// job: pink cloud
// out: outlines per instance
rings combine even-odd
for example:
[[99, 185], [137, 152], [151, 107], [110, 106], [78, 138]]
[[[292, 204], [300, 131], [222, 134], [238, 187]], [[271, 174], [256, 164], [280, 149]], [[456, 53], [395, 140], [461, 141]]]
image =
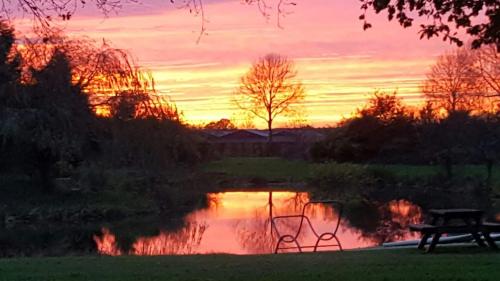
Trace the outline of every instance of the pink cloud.
[[395, 22], [388, 22], [384, 16], [369, 15], [374, 28], [364, 32], [358, 17], [361, 12], [358, 1], [298, 0], [291, 14], [281, 20], [282, 30], [276, 26], [276, 13], [268, 23], [256, 7], [248, 7], [235, 0], [205, 2], [207, 34], [196, 44], [200, 29], [200, 18], [191, 15], [185, 10], [178, 10], [164, 0], [144, 1], [142, 5], [126, 5], [118, 14], [105, 18], [90, 7], [65, 25], [68, 33], [79, 36], [86, 35], [97, 39], [106, 38], [117, 46], [131, 51], [139, 62], [152, 70], [157, 77], [158, 87], [163, 93], [170, 95], [190, 121], [199, 122], [228, 117], [234, 114], [234, 107], [230, 102], [230, 97], [236, 88], [239, 78], [257, 58], [269, 52], [277, 52], [296, 59], [299, 75], [310, 94], [306, 105], [309, 117], [316, 125], [333, 122], [350, 113], [365, 102], [367, 95], [378, 89], [391, 91], [397, 89], [412, 103], [418, 102], [418, 85], [436, 56], [451, 48], [449, 44], [440, 40], [419, 40], [416, 27], [404, 30]]

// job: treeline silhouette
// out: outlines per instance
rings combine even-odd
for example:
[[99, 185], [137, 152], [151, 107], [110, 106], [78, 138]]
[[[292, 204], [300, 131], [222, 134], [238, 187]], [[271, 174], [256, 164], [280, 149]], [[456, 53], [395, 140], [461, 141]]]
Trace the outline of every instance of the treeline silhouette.
[[[82, 167], [99, 167], [95, 169], [134, 167], [149, 172], [174, 170], [183, 164], [190, 165], [202, 158], [201, 142], [193, 131], [182, 123], [180, 113], [170, 101], [155, 90], [155, 82], [150, 73], [136, 65], [127, 52], [112, 47], [105, 41], [99, 43], [83, 38], [75, 39], [69, 38], [59, 31], [47, 31], [39, 36], [16, 41], [14, 28], [5, 22], [0, 23], [0, 172], [28, 174], [45, 191], [52, 190], [54, 178], [71, 177]], [[366, 106], [358, 111], [354, 116], [341, 122], [324, 141], [315, 144], [311, 151], [312, 158], [317, 161], [376, 163], [444, 164], [450, 176], [452, 164], [474, 163], [487, 165], [489, 173], [499, 157], [500, 145], [500, 113], [493, 101], [498, 97], [498, 55], [493, 47], [476, 51], [458, 51], [441, 56], [422, 87], [427, 103], [419, 109], [407, 107], [396, 94], [375, 93]], [[206, 125], [211, 129], [233, 128], [228, 119]]]
[[168, 100], [157, 93], [151, 75], [136, 65], [125, 51], [113, 48], [106, 42], [99, 44], [88, 39], [70, 39], [60, 32], [43, 33], [37, 40], [26, 38], [19, 43], [16, 39], [14, 28], [5, 22], [0, 23], [0, 173], [22, 173], [30, 175], [34, 182], [45, 191], [53, 190], [53, 179], [72, 176], [79, 167], [88, 166], [109, 167], [132, 167], [150, 171], [155, 170], [168, 171], [183, 163], [191, 163], [198, 159], [195, 139], [190, 130], [182, 124], [179, 112]]
[[333, 129], [325, 140], [316, 144], [311, 150], [312, 158], [317, 161], [329, 161], [363, 163], [433, 164], [440, 164], [445, 166], [448, 175], [452, 176], [452, 166], [456, 164], [485, 164], [490, 178], [493, 165], [500, 158], [500, 111], [484, 111], [473, 114], [466, 110], [458, 110], [445, 112], [439, 107], [435, 107], [432, 100], [428, 100], [425, 105], [419, 108], [412, 108], [404, 104], [396, 93], [391, 94], [376, 92], [364, 107], [358, 110], [355, 116], [342, 121], [337, 128]]

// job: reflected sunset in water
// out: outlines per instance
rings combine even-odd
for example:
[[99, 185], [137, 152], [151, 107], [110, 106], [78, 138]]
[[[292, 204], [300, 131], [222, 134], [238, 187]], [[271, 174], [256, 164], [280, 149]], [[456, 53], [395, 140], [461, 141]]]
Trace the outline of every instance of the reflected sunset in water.
[[[310, 194], [303, 192], [228, 192], [207, 194], [209, 203], [207, 208], [195, 211], [187, 215], [183, 226], [175, 231], [160, 231], [160, 235], [136, 238], [129, 252], [124, 252], [120, 247], [114, 234], [108, 228], [103, 228], [101, 236], [94, 236], [94, 240], [97, 246], [98, 252], [105, 255], [120, 255], [124, 254], [139, 255], [174, 255], [224, 253], [244, 255], [249, 254], [264, 254], [273, 252], [277, 238], [275, 233], [271, 234], [270, 217], [285, 215], [300, 214], [305, 203], [310, 202]], [[419, 237], [407, 232], [408, 224], [420, 221], [422, 217], [420, 208], [404, 200], [390, 202], [379, 207], [382, 221], [377, 223], [381, 226], [373, 233], [367, 233], [357, 224], [349, 222], [349, 217], [342, 217], [338, 235], [344, 249], [366, 248], [379, 245], [390, 237], [401, 239], [415, 239]], [[332, 231], [339, 212], [329, 205], [311, 205], [307, 209], [306, 214], [318, 232]], [[294, 234], [300, 221], [292, 219], [278, 226], [281, 232]], [[301, 245], [311, 245], [316, 241], [311, 231], [306, 227], [301, 232], [299, 239]], [[321, 250], [338, 250], [338, 248], [325, 248]], [[383, 235], [390, 228], [390, 236]]]

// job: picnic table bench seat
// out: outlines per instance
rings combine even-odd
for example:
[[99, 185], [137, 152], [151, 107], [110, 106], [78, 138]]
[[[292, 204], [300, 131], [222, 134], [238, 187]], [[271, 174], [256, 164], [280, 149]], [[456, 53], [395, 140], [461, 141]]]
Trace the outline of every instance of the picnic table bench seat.
[[438, 226], [427, 224], [410, 224], [410, 230], [414, 231], [418, 231], [424, 234], [437, 234], [435, 233], [444, 234], [446, 233], [455, 234], [469, 233], [472, 231], [478, 232], [484, 229], [483, 225], [450, 225]]
[[488, 222], [484, 222], [483, 219], [484, 211], [475, 209], [432, 209], [428, 211], [432, 218], [431, 222], [427, 224], [410, 224], [408, 228], [412, 231], [417, 231], [421, 233], [422, 237], [418, 246], [419, 249], [423, 249], [427, 243], [428, 238], [432, 237], [432, 240], [426, 252], [431, 252], [439, 242], [440, 237], [444, 234], [470, 234], [478, 245], [484, 247], [487, 243], [493, 250], [498, 248], [490, 233], [500, 232], [500, 223]]
[[414, 231], [425, 232], [433, 232], [435, 231], [437, 227], [433, 225], [427, 224], [410, 224], [409, 226], [410, 230]]
[[478, 232], [486, 232], [490, 233], [495, 232], [500, 232], [500, 223], [486, 222], [479, 225], [449, 225], [439, 226], [428, 224], [410, 224], [409, 226], [410, 230], [420, 232], [424, 234], [429, 233], [450, 233], [455, 234], [464, 233], [468, 233], [472, 230], [476, 230]]

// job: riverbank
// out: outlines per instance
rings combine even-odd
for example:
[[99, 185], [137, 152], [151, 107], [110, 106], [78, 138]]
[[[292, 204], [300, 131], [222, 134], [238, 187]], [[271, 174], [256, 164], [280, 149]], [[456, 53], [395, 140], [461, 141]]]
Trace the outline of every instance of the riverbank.
[[500, 280], [500, 260], [497, 253], [490, 250], [473, 247], [462, 248], [442, 247], [434, 254], [423, 254], [415, 249], [363, 251], [329, 252], [313, 254], [292, 254], [245, 256], [220, 255], [143, 257], [130, 256], [122, 257], [85, 257], [0, 259], [0, 280], [33, 280], [42, 281], [46, 280], [63, 281], [97, 280], [101, 281], [116, 280], [124, 281], [159, 280], [243, 280], [285, 280], [289, 281], [300, 280], [414, 280]]
[[[179, 218], [195, 209], [205, 207], [207, 202], [205, 193], [214, 188], [199, 173], [179, 169], [162, 173], [141, 171], [130, 169], [115, 170], [94, 168], [73, 177], [54, 180], [54, 189], [49, 192], [42, 190], [29, 176], [21, 174], [0, 174], [0, 230], [4, 227], [10, 229], [18, 226], [35, 225], [55, 225], [72, 226], [76, 223], [83, 224], [109, 222], [115, 222], [161, 216], [172, 218]], [[0, 231], [0, 238], [5, 234]]]
[[305, 187], [307, 180], [311, 173], [312, 167], [310, 163], [298, 160], [290, 160], [274, 157], [232, 157], [210, 162], [203, 165], [202, 171], [215, 181], [220, 188], [233, 190], [236, 186], [237, 189], [243, 188], [252, 190], [257, 188], [278, 189], [282, 187], [285, 189], [301, 189]]
[[[108, 170], [95, 168], [74, 177], [74, 185], [61, 186], [49, 193], [37, 188], [27, 177], [0, 177], [0, 257], [84, 255], [95, 253], [96, 249], [93, 237], [101, 235], [104, 229], [111, 231], [126, 252], [139, 237], [157, 237], [163, 232], [174, 233], [186, 227], [186, 215], [220, 202], [224, 194], [207, 197], [207, 193], [234, 191], [305, 191], [309, 199], [333, 198], [345, 202], [343, 216], [350, 225], [378, 244], [383, 242], [401, 240], [401, 230], [407, 229], [409, 211], [414, 216], [433, 208], [467, 207], [485, 209], [488, 220], [494, 221], [499, 219], [498, 197], [481, 178], [462, 178], [457, 176], [456, 181], [446, 182], [438, 178], [424, 179], [440, 171], [438, 166], [405, 166], [401, 165], [385, 166], [329, 163], [319, 164], [275, 158], [229, 158], [199, 166], [194, 170], [175, 170], [157, 173], [132, 170]], [[456, 167], [465, 170], [464, 175], [483, 172], [482, 166]], [[259, 208], [265, 209], [271, 196], [266, 193], [259, 197]], [[248, 198], [237, 201], [237, 205], [247, 205]], [[282, 214], [297, 213], [292, 209], [285, 209]], [[292, 202], [298, 202], [296, 194], [291, 194]], [[318, 184], [313, 183], [314, 175]], [[429, 200], [431, 193], [433, 200]]]
[[[376, 172], [377, 173], [403, 180], [418, 181], [446, 174], [443, 166], [433, 165], [412, 165], [394, 164], [390, 165], [374, 164], [348, 164], [326, 163], [314, 163], [301, 160], [290, 160], [282, 158], [272, 157], [230, 157], [204, 164], [201, 170], [211, 178], [217, 182], [217, 186], [230, 187], [263, 187], [268, 186], [275, 187], [284, 186], [302, 188], [318, 179], [325, 170], [342, 168], [348, 166], [355, 169], [360, 168], [365, 168]], [[484, 179], [486, 182], [487, 174], [486, 166], [481, 165], [458, 165], [453, 167], [454, 177], [459, 181], [471, 178]], [[500, 194], [500, 166], [496, 165], [493, 169], [492, 177], [490, 183], [495, 192]]]

